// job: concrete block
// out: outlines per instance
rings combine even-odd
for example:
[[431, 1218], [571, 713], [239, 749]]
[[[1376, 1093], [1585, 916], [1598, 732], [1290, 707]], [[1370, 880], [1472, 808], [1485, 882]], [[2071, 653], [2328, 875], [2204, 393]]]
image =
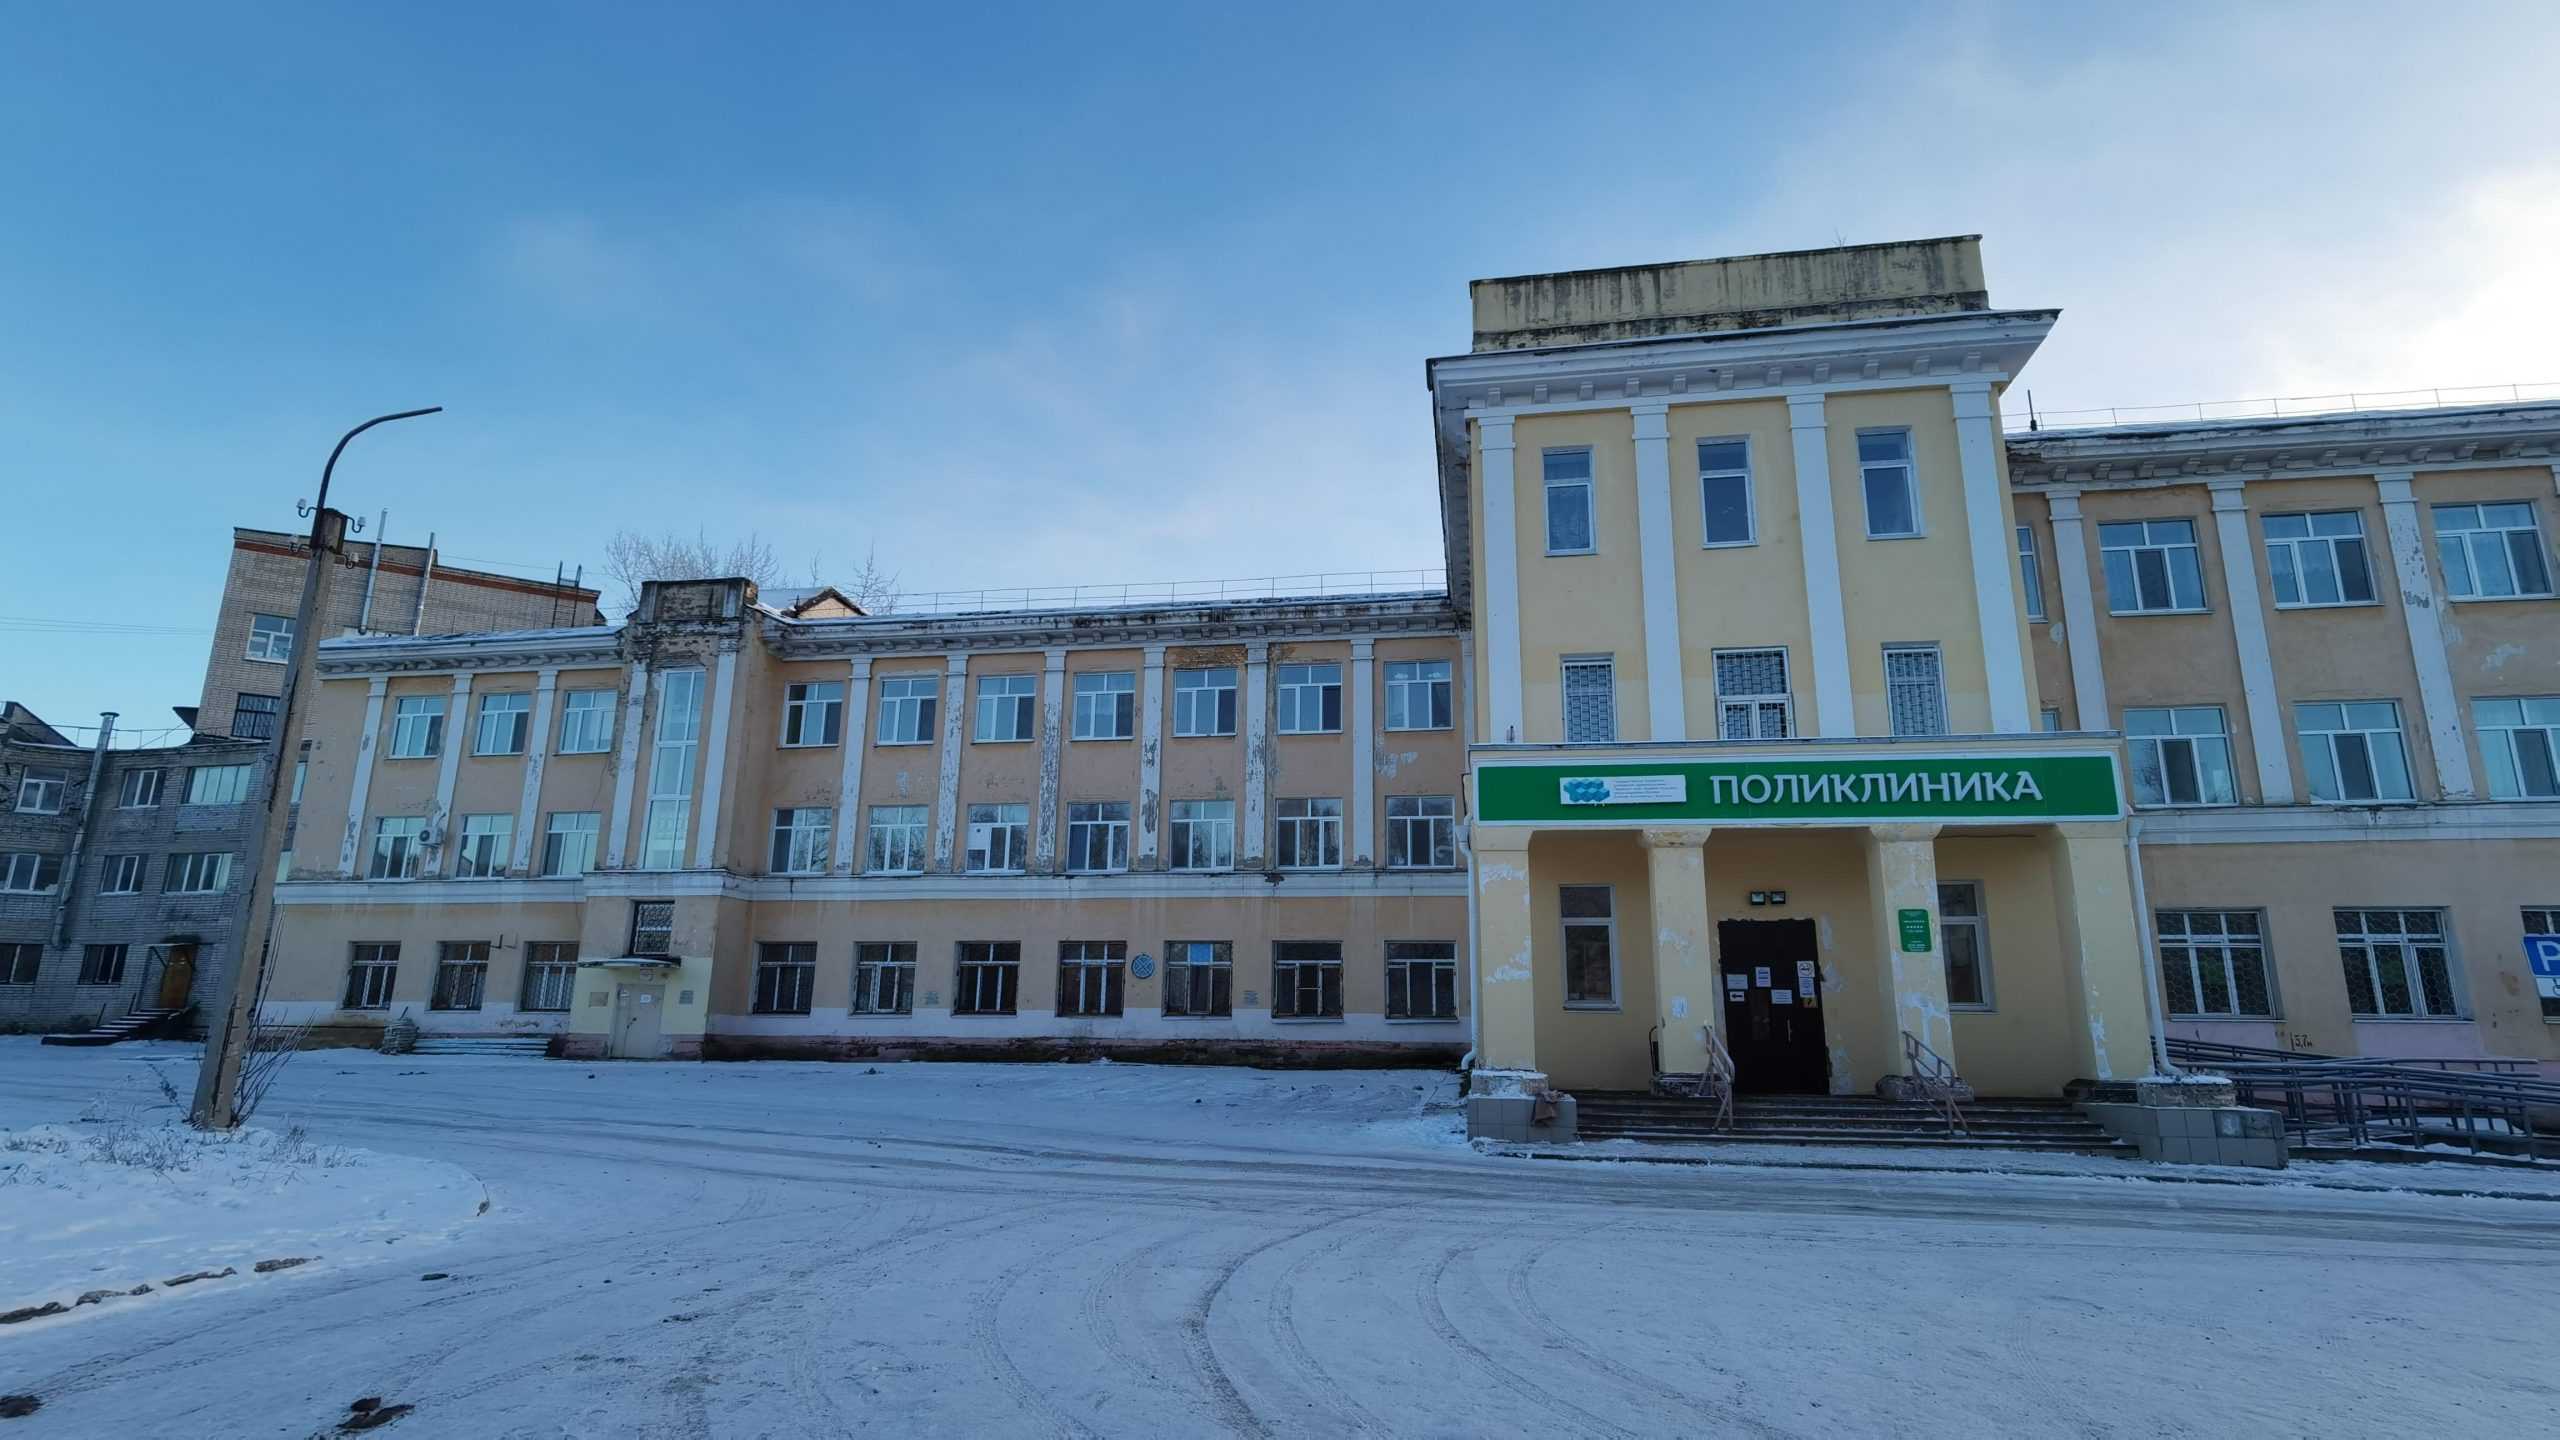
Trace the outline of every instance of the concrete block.
[[2184, 1164], [2196, 1162], [2193, 1138], [2183, 1134], [2163, 1135], [2160, 1144], [2160, 1154], [2158, 1158], [2167, 1163]]

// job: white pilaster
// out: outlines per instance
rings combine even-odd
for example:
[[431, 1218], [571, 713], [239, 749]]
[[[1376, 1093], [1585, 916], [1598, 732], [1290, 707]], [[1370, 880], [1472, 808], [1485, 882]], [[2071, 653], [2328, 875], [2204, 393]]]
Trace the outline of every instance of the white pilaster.
[[474, 733], [468, 706], [473, 678], [469, 671], [454, 675], [447, 707], [447, 720], [435, 794], [426, 827], [433, 841], [422, 848], [420, 875], [426, 878], [438, 877], [443, 871], [443, 861], [451, 836], [452, 818], [451, 811], [461, 752]]
[[2072, 676], [2077, 730], [2101, 731], [2115, 728], [2108, 705], [2103, 666], [2096, 633], [2095, 608], [2084, 523], [2078, 489], [2047, 490], [2056, 567]]
[[1999, 472], [1996, 432], [1988, 381], [1971, 380], [1950, 385], [1976, 593], [1978, 621], [1985, 665], [1992, 731], [2004, 734], [2029, 733], [2037, 727], [2028, 703], [2026, 659], [2020, 644], [2017, 549]]
[[531, 872], [536, 828], [540, 812], [541, 787], [549, 746], [558, 672], [557, 667], [547, 667], [537, 671], [537, 683], [531, 704], [530, 730], [510, 868], [518, 876]]
[[354, 877], [363, 845], [367, 801], [374, 767], [378, 756], [388, 677], [374, 676], [369, 680], [363, 730], [354, 756], [345, 830], [342, 839], [338, 870], [340, 877]]
[[1352, 745], [1347, 847], [1344, 859], [1347, 867], [1364, 867], [1375, 863], [1376, 758], [1379, 736], [1375, 702], [1375, 641], [1357, 637], [1350, 642], [1351, 656], [1347, 674]]
[[1166, 648], [1162, 643], [1144, 646], [1142, 667], [1140, 732], [1141, 738], [1139, 791], [1135, 819], [1136, 842], [1133, 869], [1154, 869], [1158, 852]]
[[1056, 866], [1065, 676], [1067, 650], [1054, 646], [1044, 651], [1044, 680], [1040, 762], [1037, 797], [1034, 815], [1032, 869], [1038, 873], [1052, 873]]
[[1857, 732], [1848, 654], [1824, 400], [1820, 394], [1788, 396], [1811, 651], [1817, 734], [1825, 738], [1849, 738]]
[[1520, 618], [1518, 607], [1518, 545], [1516, 531], [1516, 463], [1511, 416], [1485, 416], [1477, 421], [1482, 470], [1480, 515], [1483, 533], [1484, 561], [1482, 626], [1486, 637], [1490, 744], [1523, 739]]
[[1243, 737], [1245, 745], [1244, 779], [1237, 851], [1240, 868], [1262, 868], [1267, 847], [1265, 839], [1269, 769], [1270, 729], [1269, 646], [1267, 641], [1248, 641], [1246, 648]]
[[2208, 481], [2222, 562], [2224, 585], [2243, 682], [2244, 702], [2251, 729], [2260, 803], [2271, 805], [2292, 804], [2296, 798], [2286, 746], [2284, 723], [2255, 566], [2256, 546], [2249, 532], [2244, 477], [2219, 477]]
[[2376, 475], [2395, 572], [2438, 783], [2440, 800], [2476, 799], [2476, 788], [2469, 761], [2441, 618], [2444, 600], [2429, 560], [2412, 487], [2413, 471], [2401, 470]]
[[854, 872], [858, 832], [856, 822], [861, 803], [862, 770], [866, 754], [872, 656], [858, 656], [851, 661], [843, 728], [844, 753], [842, 759], [832, 847], [831, 870], [840, 876]]
[[967, 654], [954, 652], [946, 657], [946, 679], [942, 736], [936, 804], [933, 870], [940, 874], [954, 871], [954, 844], [958, 819], [959, 789], [963, 719], [966, 708]]
[[693, 864], [698, 870], [712, 867], [719, 858], [716, 847], [724, 828], [722, 802], [737, 658], [735, 650], [722, 651], [714, 669], [710, 719], [696, 824], [698, 828]]
[[1666, 403], [1646, 403], [1631, 408], [1639, 523], [1640, 580], [1643, 606], [1649, 737], [1653, 741], [1686, 740], [1684, 681], [1676, 575], [1677, 553], [1672, 508]]
[[624, 869], [634, 792], [637, 776], [640, 735], [651, 680], [650, 667], [646, 662], [634, 662], [629, 668], [629, 679], [617, 750], [610, 828], [606, 838], [604, 868], [612, 870]]

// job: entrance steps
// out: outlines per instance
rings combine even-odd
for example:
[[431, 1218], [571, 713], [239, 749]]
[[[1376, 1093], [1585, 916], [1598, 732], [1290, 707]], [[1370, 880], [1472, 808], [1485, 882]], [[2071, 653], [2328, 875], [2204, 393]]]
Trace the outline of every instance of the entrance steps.
[[57, 1046], [93, 1047], [115, 1044], [124, 1040], [147, 1037], [157, 1034], [192, 1007], [135, 1009], [85, 1032], [45, 1035], [39, 1043]]
[[518, 1055], [541, 1057], [548, 1053], [551, 1037], [547, 1034], [528, 1035], [454, 1035], [442, 1036], [420, 1035], [410, 1053], [422, 1056], [445, 1055]]
[[2035, 1099], [1976, 1100], [1963, 1104], [1964, 1128], [1951, 1135], [1944, 1117], [1926, 1103], [1851, 1096], [1738, 1096], [1731, 1125], [1718, 1129], [1710, 1102], [1638, 1092], [1577, 1092], [1577, 1128], [1581, 1139], [1624, 1139], [1648, 1142], [1754, 1143], [1939, 1147], [2131, 1154], [2067, 1101]]

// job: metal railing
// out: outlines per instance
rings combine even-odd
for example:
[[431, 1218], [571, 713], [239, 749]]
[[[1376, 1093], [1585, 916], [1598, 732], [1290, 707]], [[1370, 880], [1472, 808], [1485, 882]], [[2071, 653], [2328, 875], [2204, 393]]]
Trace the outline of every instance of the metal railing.
[[1946, 1121], [1950, 1136], [1957, 1134], [1966, 1128], [1960, 1108], [1962, 1082], [1951, 1064], [1913, 1033], [1903, 1030], [1901, 1037], [1905, 1061], [1905, 1077], [1911, 1085]]
[[1717, 1129], [1729, 1128], [1733, 1120], [1736, 1068], [1730, 1051], [1713, 1025], [1701, 1025], [1705, 1046], [1705, 1067], [1699, 1075], [1696, 1098], [1712, 1101], [1716, 1108], [1712, 1126]]
[[[2172, 1060], [2208, 1065], [2235, 1063], [2280, 1062], [2289, 1063], [2329, 1062], [2356, 1057], [2339, 1057], [2321, 1053], [2174, 1038], [2168, 1040]], [[2538, 1061], [2507, 1057], [2403, 1057], [2384, 1060], [2362, 1060], [2358, 1063], [2391, 1065], [2395, 1067], [2534, 1076], [2539, 1073]]]
[[2072, 429], [2220, 420], [2302, 418], [2320, 414], [2357, 413], [2560, 400], [2560, 382], [2530, 382], [2495, 385], [2431, 387], [2379, 392], [2343, 392], [2335, 394], [2054, 411], [2035, 409], [2030, 402], [2024, 415], [2008, 414], [2006, 420], [2026, 422], [2028, 433], [2048, 429]]
[[1320, 572], [1254, 578], [1030, 587], [1004, 587], [926, 592], [900, 592], [888, 598], [880, 613], [901, 618], [953, 614], [1205, 604], [1258, 600], [1337, 598], [1446, 591], [1446, 570], [1427, 569]]
[[2532, 1061], [2407, 1059], [2305, 1055], [2174, 1039], [2168, 1041], [2171, 1060], [2205, 1066], [2232, 1079], [2241, 1104], [2276, 1109], [2283, 1115], [2290, 1143], [2305, 1148], [2362, 1148], [2386, 1141], [2410, 1145], [2459, 1143], [2475, 1156], [2488, 1151], [2519, 1153], [2532, 1161], [2560, 1155], [2560, 1084], [2521, 1072], [2534, 1070]]

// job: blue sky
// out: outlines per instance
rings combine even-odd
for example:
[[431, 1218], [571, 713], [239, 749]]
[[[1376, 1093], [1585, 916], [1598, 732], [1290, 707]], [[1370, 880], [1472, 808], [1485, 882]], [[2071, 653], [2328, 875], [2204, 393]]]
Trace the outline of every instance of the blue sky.
[[[289, 527], [338, 431], [373, 412], [439, 402], [449, 413], [367, 435], [340, 468], [338, 499], [411, 543], [436, 529], [449, 559], [527, 573], [596, 562], [617, 527], [761, 531], [792, 557], [849, 564], [871, 546], [910, 590], [1235, 577], [1438, 563], [1423, 358], [1466, 346], [1468, 278], [1955, 232], [1983, 232], [1995, 301], [2067, 312], [2026, 379], [2044, 409], [2560, 379], [2545, 340], [2560, 324], [2560, 176], [2545, 105], [2560, 8], [2459, 4], [2414, 27], [2405, 7], [2155, 7], [2056, 20], [2044, 6], [1192, 7], [885, 8], [608, 6], [52, 7], [18, 12], [0, 66], [0, 531], [0, 690], [65, 723], [114, 707], [146, 731], [197, 694], [231, 524]], [[16, 618], [161, 630], [11, 628]]]

